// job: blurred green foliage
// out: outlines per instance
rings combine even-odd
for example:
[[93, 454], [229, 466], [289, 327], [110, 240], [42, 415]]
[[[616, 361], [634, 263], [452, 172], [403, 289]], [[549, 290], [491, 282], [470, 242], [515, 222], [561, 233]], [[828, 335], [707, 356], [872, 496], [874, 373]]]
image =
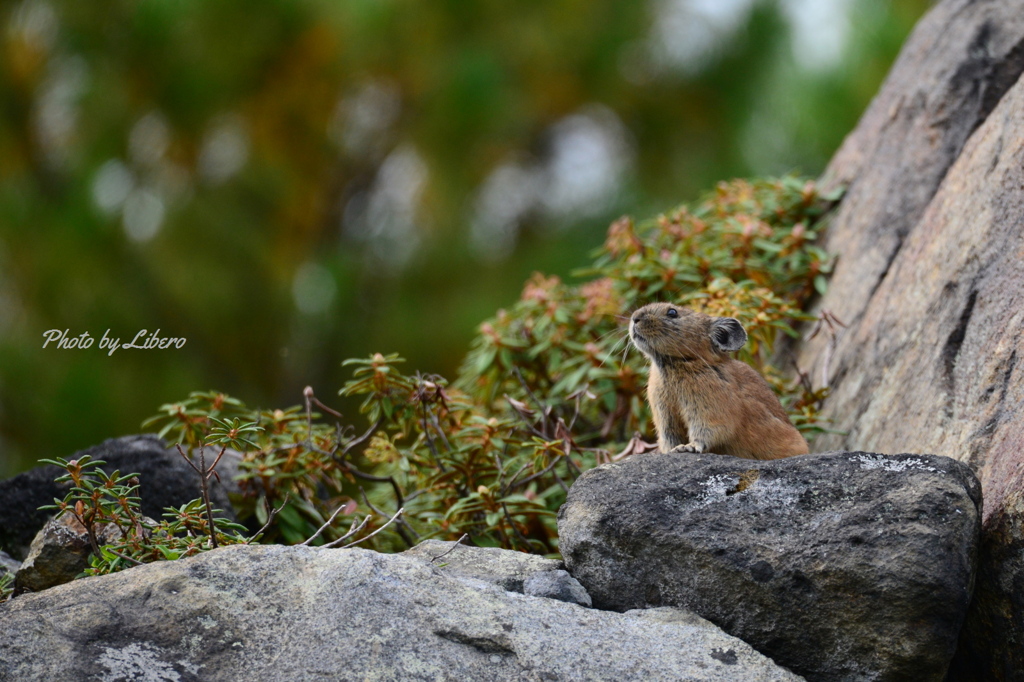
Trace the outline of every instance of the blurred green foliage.
[[[719, 4], [684, 0], [547, 0], [543, 2], [404, 2], [400, 0], [209, 2], [24, 0], [0, 5], [0, 476], [136, 429], [153, 406], [213, 384], [256, 404], [288, 404], [309, 383], [324, 395], [345, 380], [338, 360], [396, 348], [417, 368], [453, 375], [478, 322], [511, 298], [532, 270], [565, 276], [600, 239], [602, 227], [620, 213], [653, 214], [724, 177], [789, 171], [817, 173], [868, 103], [911, 27], [928, 6], [927, 0], [730, 2], [732, 18], [707, 13]], [[141, 329], [188, 339], [180, 350], [61, 350], [40, 345], [50, 328], [130, 340]], [[846, 34], [828, 59], [803, 50], [845, 17]], [[679, 57], [678, 48], [696, 44], [694, 36], [711, 38], [700, 53]]]

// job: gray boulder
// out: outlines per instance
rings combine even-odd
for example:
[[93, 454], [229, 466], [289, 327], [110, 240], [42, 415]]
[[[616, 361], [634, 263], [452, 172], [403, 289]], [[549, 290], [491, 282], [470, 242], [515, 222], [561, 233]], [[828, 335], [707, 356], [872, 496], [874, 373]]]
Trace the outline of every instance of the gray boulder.
[[839, 256], [834, 274], [820, 305], [848, 325], [838, 339], [821, 333], [793, 349], [800, 368], [815, 378], [828, 371], [832, 391], [822, 410], [836, 428], [815, 441], [817, 449], [898, 451], [909, 446], [924, 452], [945, 452], [970, 465], [983, 484], [985, 504], [978, 584], [951, 679], [957, 681], [1024, 680], [1024, 420], [1024, 279], [1022, 273], [1024, 194], [1024, 8], [1019, 0], [940, 0], [914, 30], [877, 97], [829, 164], [825, 182], [848, 187], [824, 237], [823, 248]]
[[117, 574], [82, 579], [0, 605], [0, 680], [172, 680], [303, 679], [407, 681], [653, 680], [792, 681], [801, 679], [706, 621], [676, 610], [621, 614], [517, 594], [473, 578], [461, 578], [411, 555], [383, 555], [368, 550], [239, 545], [223, 548], [182, 560], [144, 565]]
[[574, 485], [559, 515], [560, 546], [568, 569], [586, 588], [598, 608], [621, 610], [674, 605], [690, 609], [809, 680], [941, 680], [946, 673], [971, 596], [980, 527], [980, 485], [968, 467], [949, 458], [919, 455], [880, 455], [854, 452], [804, 456], [767, 462], [709, 454], [642, 454], [583, 473]]
[[[139, 473], [142, 512], [151, 518], [160, 519], [166, 506], [178, 507], [200, 496], [198, 477], [176, 451], [168, 448], [163, 440], [153, 435], [146, 434], [109, 439], [100, 444], [75, 453], [66, 459], [78, 459], [86, 455], [108, 463], [102, 468], [111, 474], [115, 469], [125, 473]], [[53, 480], [65, 472], [56, 466], [45, 465], [0, 482], [0, 549], [7, 552], [16, 559], [24, 559], [33, 539], [52, 515], [52, 511], [40, 511], [38, 507], [52, 504], [55, 498], [63, 498], [67, 491], [66, 487], [57, 485]], [[223, 487], [214, 481], [210, 497], [215, 507], [224, 510], [222, 516], [235, 520], [235, 514]], [[220, 472], [225, 482], [231, 480], [224, 470]], [[231, 465], [226, 457], [218, 468]]]

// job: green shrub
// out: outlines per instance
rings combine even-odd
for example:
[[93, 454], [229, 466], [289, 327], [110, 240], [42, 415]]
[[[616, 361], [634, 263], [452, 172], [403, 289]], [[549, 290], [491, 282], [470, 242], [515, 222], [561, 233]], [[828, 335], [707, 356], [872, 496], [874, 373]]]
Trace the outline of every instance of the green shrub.
[[[712, 314], [734, 316], [744, 323], [751, 340], [738, 356], [766, 375], [799, 428], [809, 433], [823, 428], [816, 413], [826, 391], [812, 391], [806, 381], [788, 385], [771, 361], [779, 334], [795, 335], [794, 323], [811, 318], [804, 310], [813, 293], [823, 291], [831, 260], [815, 243], [819, 220], [827, 204], [811, 182], [789, 177], [776, 180], [724, 182], [699, 203], [639, 224], [626, 217], [613, 224], [592, 265], [577, 274], [584, 280], [574, 285], [536, 273], [526, 284], [519, 302], [484, 323], [454, 383], [436, 375], [402, 374], [397, 354], [345, 361], [355, 373], [340, 393], [363, 398], [361, 413], [367, 422], [357, 429], [306, 390], [305, 405], [270, 411], [253, 410], [220, 393], [195, 393], [180, 403], [167, 405], [147, 424], [191, 447], [203, 442], [214, 420], [232, 416], [262, 426], [242, 460], [243, 505], [263, 522], [270, 506], [282, 507], [269, 536], [294, 544], [307, 538], [335, 512], [375, 514], [363, 531], [371, 534], [404, 508], [389, 530], [372, 538], [377, 549], [398, 550], [429, 537], [456, 539], [466, 532], [473, 543], [550, 554], [557, 552], [555, 514], [576, 476], [591, 467], [649, 448], [640, 435], [652, 435], [650, 414], [643, 398], [647, 369], [642, 357], [628, 347], [626, 319], [630, 310], [656, 300], [683, 302]], [[326, 529], [318, 543], [341, 537], [344, 524]]]

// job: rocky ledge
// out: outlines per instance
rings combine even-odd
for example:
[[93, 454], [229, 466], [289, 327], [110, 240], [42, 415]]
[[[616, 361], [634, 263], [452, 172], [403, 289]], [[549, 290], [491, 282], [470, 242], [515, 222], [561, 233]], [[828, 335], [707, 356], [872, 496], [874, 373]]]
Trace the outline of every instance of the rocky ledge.
[[946, 457], [852, 452], [797, 457], [769, 463], [716, 455], [643, 454], [584, 473], [573, 486], [558, 519], [564, 562], [515, 552], [428, 541], [402, 554], [389, 555], [358, 549], [237, 545], [186, 559], [145, 565], [17, 596], [0, 607], [0, 680], [235, 680], [241, 672], [267, 679], [494, 680], [603, 680], [782, 681], [944, 680], [970, 600], [978, 551], [980, 486], [968, 467]]
[[814, 455], [764, 462], [707, 454], [640, 455], [585, 472], [576, 482], [559, 514], [560, 548], [569, 571], [587, 589], [597, 608], [620, 610], [668, 606], [688, 608], [809, 680], [943, 680], [952, 658], [972, 593], [980, 531], [981, 490], [969, 467], [946, 457], [849, 452]]
[[366, 550], [271, 546], [231, 546], [178, 561], [144, 565], [116, 574], [84, 579], [0, 604], [0, 680], [75, 680], [232, 681], [241, 678], [276, 680], [514, 680], [518, 681], [593, 680], [795, 681], [799, 679], [738, 639], [686, 611], [671, 608], [615, 613], [503, 589], [531, 582], [533, 576], [558, 573], [561, 563], [508, 551], [460, 547], [436, 562], [431, 560], [453, 544], [433, 542], [401, 555], [386, 555]]

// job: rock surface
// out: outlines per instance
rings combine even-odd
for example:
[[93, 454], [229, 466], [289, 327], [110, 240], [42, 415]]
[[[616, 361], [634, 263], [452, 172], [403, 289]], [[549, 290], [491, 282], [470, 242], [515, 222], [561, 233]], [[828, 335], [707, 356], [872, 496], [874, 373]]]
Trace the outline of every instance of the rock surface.
[[[840, 185], [848, 188], [826, 235], [825, 248], [840, 255], [824, 305], [845, 321], [857, 321], [870, 301], [877, 299], [877, 287], [887, 272], [968, 140], [1024, 70], [1024, 14], [1017, 0], [942, 0], [917, 24], [877, 96], [831, 161], [824, 175], [827, 189]], [[813, 358], [821, 356], [820, 339]]]
[[887, 456], [856, 452], [804, 456], [765, 462], [708, 454], [637, 455], [584, 473], [576, 482], [559, 514], [560, 547], [569, 571], [585, 586], [597, 607], [624, 610], [654, 606], [677, 606], [691, 609], [808, 680], [942, 680], [951, 659], [970, 598], [980, 523], [980, 486], [968, 467], [946, 457], [901, 455]]
[[496, 548], [481, 548], [435, 540], [427, 540], [402, 553], [407, 556], [419, 558], [431, 563], [445, 573], [492, 583], [507, 591], [523, 593], [525, 580], [533, 574], [564, 569], [564, 565], [561, 561], [549, 559], [540, 556]]
[[19, 570], [21, 563], [9, 556], [6, 552], [0, 551], [0, 577], [5, 573], [15, 574]]
[[419, 558], [449, 574], [464, 578], [480, 580], [496, 585], [502, 589], [532, 596], [549, 598], [590, 607], [591, 599], [579, 582], [565, 571], [563, 562], [525, 553], [493, 548], [481, 548], [434, 540], [427, 540], [406, 551], [405, 555]]
[[[1018, 0], [948, 0], [938, 3], [912, 35], [878, 96], [829, 166], [828, 178], [850, 185], [830, 227], [825, 246], [840, 258], [822, 305], [850, 326], [837, 343], [830, 365], [832, 392], [824, 411], [841, 434], [827, 435], [814, 442], [815, 449], [944, 452], [972, 466], [984, 488], [983, 540], [977, 591], [955, 666], [956, 680], [1024, 680], [1024, 379], [1024, 229], [1020, 226], [1024, 208], [1024, 12]], [[798, 366], [818, 378], [825, 362], [827, 339], [820, 336], [797, 350]]]
[[524, 582], [524, 594], [531, 596], [548, 598], [588, 607], [592, 607], [592, 600], [582, 585], [565, 570], [558, 570], [536, 573], [530, 576]]
[[140, 566], [117, 574], [83, 579], [37, 594], [22, 596], [0, 606], [0, 679], [23, 680], [237, 680], [241, 674], [250, 679], [419, 680], [650, 680], [791, 681], [801, 679], [700, 618], [674, 609], [621, 614], [517, 594], [472, 578], [458, 578], [414, 556], [324, 548], [239, 545], [215, 550], [187, 559]]
[[[175, 450], [167, 450], [165, 442], [153, 435], [132, 435], [108, 440], [96, 446], [77, 452], [67, 460], [88, 455], [108, 463], [102, 468], [109, 473], [119, 469], [122, 473], [136, 472], [140, 474], [140, 494], [143, 514], [155, 519], [161, 519], [165, 508], [171, 506], [178, 507], [200, 496], [197, 476]], [[39, 467], [0, 482], [0, 548], [16, 559], [24, 559], [33, 539], [52, 515], [52, 511], [39, 511], [40, 506], [53, 504], [54, 498], [63, 498], [68, 489], [54, 484], [54, 479], [66, 472], [56, 466], [49, 465]], [[235, 520], [235, 514], [221, 485], [214, 483], [211, 492], [212, 503], [224, 512], [223, 516]]]
[[[88, 567], [92, 549], [85, 529], [71, 514], [64, 514], [59, 518], [48, 521], [32, 542], [29, 552], [16, 574], [16, 586], [19, 590], [40, 591], [72, 581]], [[97, 541], [100, 546], [114, 542], [121, 538], [121, 531], [113, 524], [102, 524], [96, 531]]]

